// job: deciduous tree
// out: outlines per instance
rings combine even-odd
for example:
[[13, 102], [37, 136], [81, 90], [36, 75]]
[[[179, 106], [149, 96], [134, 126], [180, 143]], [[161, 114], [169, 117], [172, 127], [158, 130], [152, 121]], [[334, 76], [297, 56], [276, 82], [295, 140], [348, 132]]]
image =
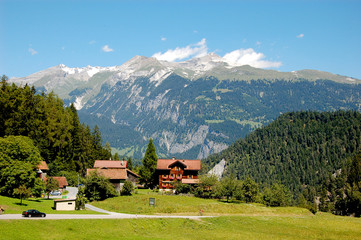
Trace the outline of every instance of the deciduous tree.
[[18, 196], [20, 199], [21, 200], [20, 205], [22, 205], [22, 200], [27, 198], [31, 196], [31, 189], [26, 187], [24, 183], [23, 185], [20, 186], [13, 191], [15, 196]]
[[12, 196], [14, 192], [14, 189], [18, 188], [23, 185], [29, 188], [33, 188], [36, 177], [36, 168], [42, 159], [40, 155], [39, 150], [34, 146], [33, 142], [30, 138], [22, 136], [9, 136], [4, 138], [0, 138], [0, 193], [8, 196]]

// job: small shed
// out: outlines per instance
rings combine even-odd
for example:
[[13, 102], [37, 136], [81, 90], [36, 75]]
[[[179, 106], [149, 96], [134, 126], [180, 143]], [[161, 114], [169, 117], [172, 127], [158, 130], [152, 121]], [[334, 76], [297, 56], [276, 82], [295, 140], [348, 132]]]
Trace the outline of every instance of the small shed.
[[77, 199], [55, 199], [54, 202], [54, 206], [55, 210], [63, 210], [68, 211], [66, 210], [72, 211], [70, 210], [75, 210], [75, 200]]

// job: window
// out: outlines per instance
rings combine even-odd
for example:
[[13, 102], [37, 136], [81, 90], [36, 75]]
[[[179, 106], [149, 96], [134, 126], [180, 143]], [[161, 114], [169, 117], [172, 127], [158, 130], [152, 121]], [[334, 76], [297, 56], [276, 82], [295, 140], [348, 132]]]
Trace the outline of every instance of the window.
[[171, 176], [171, 179], [174, 179], [174, 174], [171, 174], [170, 178]]
[[193, 178], [193, 175], [189, 175], [188, 178], [191, 179]]
[[68, 202], [68, 205], [72, 205], [73, 203], [72, 202]]

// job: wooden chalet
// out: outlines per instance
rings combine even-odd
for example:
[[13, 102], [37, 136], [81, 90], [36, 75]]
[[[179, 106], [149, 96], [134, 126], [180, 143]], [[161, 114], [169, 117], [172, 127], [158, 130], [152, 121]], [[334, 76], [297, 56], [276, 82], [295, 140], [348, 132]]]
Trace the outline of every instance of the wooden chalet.
[[118, 192], [120, 192], [126, 180], [130, 181], [135, 185], [137, 184], [139, 180], [139, 176], [135, 173], [128, 169], [127, 161], [121, 160], [96, 160], [94, 164], [94, 168], [90, 169], [87, 169], [87, 175], [89, 175], [93, 172], [98, 172], [98, 174], [102, 175], [107, 178], [109, 178], [110, 181], [114, 186]]
[[176, 181], [180, 182], [184, 184], [199, 184], [198, 173], [201, 168], [201, 160], [192, 160], [178, 159], [173, 158], [171, 159], [158, 159], [156, 171], [158, 176], [159, 182], [159, 189], [165, 190], [174, 188], [174, 184]]

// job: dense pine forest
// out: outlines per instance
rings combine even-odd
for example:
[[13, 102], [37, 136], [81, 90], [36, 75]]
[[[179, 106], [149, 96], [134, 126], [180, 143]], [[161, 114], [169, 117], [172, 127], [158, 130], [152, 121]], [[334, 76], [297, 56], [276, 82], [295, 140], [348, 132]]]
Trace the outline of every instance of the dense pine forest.
[[293, 112], [282, 115], [278, 119], [267, 126], [255, 131], [245, 138], [239, 140], [227, 149], [220, 153], [211, 156], [203, 161], [211, 168], [222, 159], [227, 160], [227, 173], [234, 171], [239, 179], [244, 179], [248, 176], [253, 177], [256, 182], [263, 184], [281, 183], [288, 187], [296, 196], [307, 188], [319, 186], [330, 179], [330, 176], [335, 176], [341, 173], [343, 168], [346, 168], [348, 159], [352, 158], [360, 149], [361, 132], [361, 113], [354, 111], [339, 111], [335, 112]]
[[64, 102], [53, 93], [46, 94], [42, 93], [37, 93], [36, 89], [27, 85], [23, 86], [18, 86], [7, 83], [7, 77], [2, 75], [0, 86], [0, 138], [8, 136], [25, 136], [31, 139], [40, 152], [42, 159], [48, 163], [50, 170], [50, 175], [58, 175], [61, 171], [85, 174], [87, 168], [92, 167], [95, 159], [110, 159], [111, 153], [109, 143], [103, 148], [101, 135], [97, 125], [92, 130], [86, 125], [80, 123], [77, 112], [73, 105], [64, 108]]

